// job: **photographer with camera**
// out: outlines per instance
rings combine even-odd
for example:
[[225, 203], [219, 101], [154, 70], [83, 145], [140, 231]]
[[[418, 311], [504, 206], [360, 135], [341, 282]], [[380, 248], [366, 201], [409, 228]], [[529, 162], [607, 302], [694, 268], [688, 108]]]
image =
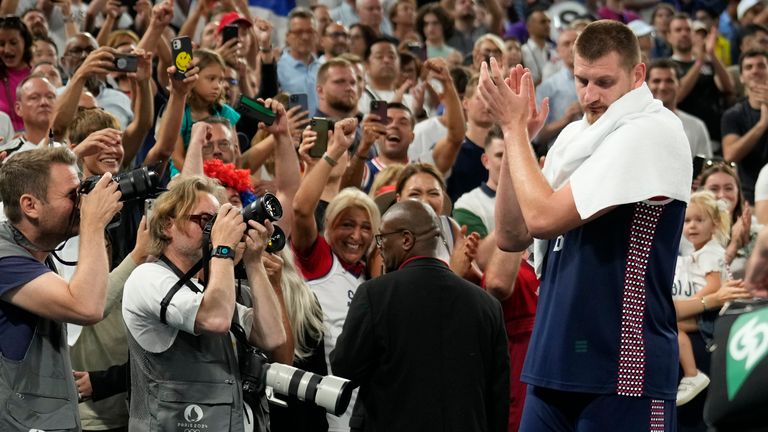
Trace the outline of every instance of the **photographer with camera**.
[[[189, 428], [216, 431], [243, 431], [243, 394], [241, 378], [229, 331], [233, 322], [241, 324], [250, 343], [268, 352], [285, 342], [279, 305], [262, 262], [262, 254], [273, 230], [272, 223], [265, 221], [263, 225], [253, 220], [246, 225], [240, 212], [228, 202], [220, 206], [214, 195], [219, 187], [215, 180], [199, 177], [179, 178], [170, 189], [156, 200], [149, 222], [150, 253], [159, 259], [139, 266], [127, 280], [123, 300], [123, 316], [128, 330], [131, 370], [131, 398], [129, 431], [182, 431]], [[234, 274], [236, 248], [245, 239], [243, 259], [254, 307], [248, 308], [236, 304]], [[203, 248], [212, 249], [206, 288], [188, 278], [197, 271], [195, 267], [203, 256]], [[204, 229], [210, 229], [210, 244], [204, 244]]]
[[[108, 173], [101, 178], [87, 195], [78, 194], [79, 181], [75, 156], [63, 147], [33, 150], [16, 155], [0, 167], [0, 194], [8, 221], [0, 225], [0, 320], [0, 405], [6, 408], [0, 411], [0, 431], [25, 431], [55, 427], [59, 430], [76, 431], [81, 430], [77, 406], [78, 397], [71, 369], [63, 322], [90, 324], [100, 321], [103, 315], [109, 267], [104, 234], [105, 226], [122, 206], [117, 185]], [[62, 242], [76, 234], [80, 234], [79, 255], [81, 259], [71, 279], [68, 283], [56, 274], [50, 253]]]
[[[69, 127], [68, 131], [73, 151], [80, 161], [84, 177], [82, 192], [89, 193], [89, 186], [95, 179], [109, 172], [119, 184], [124, 204], [118, 217], [108, 225], [105, 234], [107, 241], [108, 267], [111, 271], [107, 292], [107, 299], [103, 320], [97, 324], [83, 327], [69, 325], [68, 330], [71, 361], [83, 401], [79, 408], [84, 430], [95, 430], [128, 427], [128, 416], [126, 397], [127, 367], [122, 370], [122, 375], [110, 380], [97, 374], [92, 377], [83, 371], [95, 371], [126, 363], [128, 359], [128, 348], [120, 306], [125, 281], [132, 271], [146, 260], [148, 237], [146, 222], [141, 219], [145, 195], [141, 191], [156, 193], [151, 175], [140, 170], [119, 174], [125, 151], [122, 142], [123, 136], [116, 117], [107, 112], [97, 109], [79, 109]], [[82, 259], [77, 250], [79, 237], [75, 237], [66, 243], [58, 254], [64, 263], [56, 264], [65, 280], [73, 269], [72, 264]], [[87, 400], [90, 395], [85, 390], [85, 380], [94, 388], [110, 389], [114, 395], [103, 400]]]

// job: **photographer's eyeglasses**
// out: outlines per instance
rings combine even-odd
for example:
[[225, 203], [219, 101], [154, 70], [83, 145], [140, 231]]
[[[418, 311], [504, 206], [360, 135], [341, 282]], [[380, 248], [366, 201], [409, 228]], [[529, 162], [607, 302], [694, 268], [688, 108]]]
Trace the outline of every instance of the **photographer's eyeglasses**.
[[196, 223], [203, 231], [206, 226], [215, 216], [214, 214], [206, 213], [202, 213], [200, 214], [193, 214], [189, 216], [189, 221]]

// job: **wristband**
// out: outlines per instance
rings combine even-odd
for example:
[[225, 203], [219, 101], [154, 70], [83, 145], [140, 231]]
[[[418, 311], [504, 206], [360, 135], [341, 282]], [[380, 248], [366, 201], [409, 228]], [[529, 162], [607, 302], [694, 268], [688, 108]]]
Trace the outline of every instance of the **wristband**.
[[705, 296], [704, 296], [700, 298], [701, 303], [705, 312], [708, 310], [708, 307], [706, 303]]
[[339, 163], [329, 155], [327, 154], [329, 153], [324, 153], [323, 156], [323, 160], [324, 160], [332, 167], [334, 167]]
[[230, 259], [234, 261], [235, 257], [235, 250], [228, 246], [217, 246], [214, 250], [211, 255], [212, 258], [226, 258]]
[[370, 157], [364, 156], [360, 156], [359, 154], [355, 153], [354, 152], [354, 156], [361, 160], [366, 161], [370, 161], [371, 159]]
[[258, 49], [262, 52], [271, 52], [272, 50], [272, 45], [265, 47], [261, 47]]

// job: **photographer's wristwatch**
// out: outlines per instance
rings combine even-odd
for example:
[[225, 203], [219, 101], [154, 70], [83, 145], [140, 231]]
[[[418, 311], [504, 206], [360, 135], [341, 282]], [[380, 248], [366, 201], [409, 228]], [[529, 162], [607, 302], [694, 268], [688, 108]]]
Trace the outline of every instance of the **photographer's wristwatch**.
[[235, 250], [228, 246], [217, 246], [213, 251], [211, 257], [216, 258], [228, 258], [234, 260], [235, 258]]

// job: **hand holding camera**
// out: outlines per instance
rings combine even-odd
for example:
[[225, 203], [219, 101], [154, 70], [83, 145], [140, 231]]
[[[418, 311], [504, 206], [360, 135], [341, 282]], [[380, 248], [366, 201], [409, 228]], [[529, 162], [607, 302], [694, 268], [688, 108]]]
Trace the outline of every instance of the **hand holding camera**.
[[147, 81], [151, 78], [152, 70], [152, 53], [139, 48], [135, 48], [130, 56], [136, 59], [136, 67], [133, 71], [129, 71], [129, 77], [133, 78], [138, 81]]
[[113, 72], [115, 68], [114, 62], [117, 51], [112, 48], [107, 46], [103, 46], [90, 53], [85, 59], [80, 67], [74, 72], [72, 79], [74, 81], [80, 80], [84, 81], [91, 76], [104, 76], [111, 72]]
[[262, 255], [269, 243], [272, 235], [274, 231], [274, 227], [271, 221], [266, 220], [263, 225], [255, 220], [249, 220], [245, 238], [246, 249], [243, 258], [245, 266], [257, 265], [262, 266]]
[[120, 200], [122, 195], [118, 187], [118, 183], [113, 181], [111, 173], [105, 173], [86, 194], [80, 194], [80, 224], [81, 232], [86, 229], [97, 229], [101, 232], [123, 206]]
[[211, 242], [214, 247], [223, 246], [227, 246], [234, 249], [240, 241], [246, 229], [246, 225], [239, 210], [228, 203], [224, 203], [219, 209], [218, 214], [211, 230]]

